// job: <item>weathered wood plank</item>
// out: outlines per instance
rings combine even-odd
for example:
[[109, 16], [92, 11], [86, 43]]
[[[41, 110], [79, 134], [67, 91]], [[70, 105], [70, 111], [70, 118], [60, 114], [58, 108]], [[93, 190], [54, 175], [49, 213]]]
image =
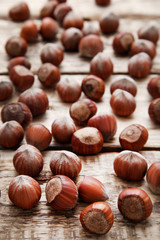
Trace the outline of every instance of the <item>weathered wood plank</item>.
[[[160, 232], [159, 223], [159, 197], [151, 193], [145, 180], [133, 183], [121, 180], [115, 174], [113, 168], [113, 162], [117, 153], [112, 153], [100, 154], [96, 156], [81, 157], [83, 167], [80, 175], [88, 175], [93, 176], [103, 182], [106, 188], [109, 198], [107, 201], [111, 207], [115, 217], [114, 225], [108, 234], [100, 237], [93, 236], [85, 232], [82, 228], [79, 221], [79, 216], [86, 204], [79, 201], [74, 210], [57, 212], [51, 209], [50, 206], [46, 205], [46, 200], [44, 192], [46, 182], [50, 179], [51, 175], [49, 167], [49, 163], [52, 151], [47, 151], [43, 152], [44, 160], [44, 167], [40, 176], [36, 178], [40, 183], [42, 190], [42, 196], [38, 205], [30, 211], [24, 211], [14, 206], [10, 201], [7, 193], [9, 184], [11, 180], [16, 174], [13, 166], [12, 159], [14, 152], [12, 151], [1, 151], [0, 166], [0, 188], [1, 192], [0, 201], [0, 239], [44, 239], [91, 239], [89, 238], [98, 239], [116, 239], [120, 240], [125, 239], [150, 239], [151, 236], [154, 240], [159, 239]], [[141, 223], [137, 224], [132, 223], [122, 217], [117, 207], [117, 200], [120, 192], [127, 187], [140, 187], [148, 193], [153, 203], [153, 212], [147, 220]], [[160, 156], [160, 152], [143, 151], [141, 153], [145, 156], [149, 167], [152, 162], [159, 160]]]
[[[84, 18], [87, 19], [97, 19], [103, 13], [107, 11], [110, 12], [112, 11], [121, 16], [130, 17], [136, 17], [140, 18], [144, 17], [149, 18], [159, 17], [159, 12], [160, 4], [159, 0], [154, 0], [154, 7], [152, 1], [148, 0], [145, 1], [145, 7], [144, 5], [144, 1], [142, 0], [126, 0], [122, 1], [116, 0], [112, 0], [110, 5], [106, 7], [100, 7], [96, 5], [94, 0], [67, 0], [68, 4], [72, 6], [72, 8]], [[31, 17], [34, 18], [38, 18], [40, 10], [46, 1], [47, 0], [37, 0], [33, 1], [31, 0], [27, 0], [27, 2], [31, 11]], [[0, 17], [6, 19], [8, 15], [8, 11], [11, 7], [17, 3], [17, 0], [1, 0]]]
[[[150, 119], [148, 113], [148, 107], [152, 99], [149, 94], [147, 90], [147, 84], [151, 76], [147, 78], [142, 80], [137, 81], [138, 92], [136, 98], [136, 102], [137, 104], [135, 112], [129, 117], [125, 118], [116, 116], [118, 127], [117, 132], [114, 139], [104, 144], [104, 151], [106, 151], [112, 148], [120, 148], [119, 139], [119, 135], [124, 128], [129, 125], [133, 123], [139, 123], [143, 125], [148, 129], [149, 133], [149, 138], [144, 148], [156, 148], [160, 149], [160, 130], [159, 125], [154, 124]], [[35, 78], [35, 82], [33, 87], [39, 87], [45, 90], [48, 96], [49, 100], [49, 108], [43, 116], [37, 117], [33, 120], [33, 123], [42, 122], [50, 131], [52, 123], [56, 117], [65, 115], [69, 115], [69, 109], [71, 105], [70, 103], [64, 103], [59, 97], [57, 92], [55, 88], [53, 89], [44, 89], [41, 85], [37, 78]], [[97, 102], [97, 106], [98, 110], [97, 113], [103, 112], [113, 113], [109, 103], [110, 99], [110, 85], [111, 81], [115, 79], [118, 75], [109, 78], [105, 83], [106, 89], [101, 101]], [[77, 81], [81, 82], [85, 75], [62, 75], [61, 78], [69, 78], [74, 80], [72, 81]], [[15, 91], [12, 98], [10, 100], [0, 103], [0, 110], [5, 103], [10, 102], [14, 102], [18, 100], [19, 93]], [[50, 146], [55, 149], [58, 145], [62, 148], [63, 146], [59, 145], [54, 141], [53, 140]], [[80, 99], [85, 97], [82, 92]], [[66, 148], [70, 148], [70, 145], [65, 145]]]

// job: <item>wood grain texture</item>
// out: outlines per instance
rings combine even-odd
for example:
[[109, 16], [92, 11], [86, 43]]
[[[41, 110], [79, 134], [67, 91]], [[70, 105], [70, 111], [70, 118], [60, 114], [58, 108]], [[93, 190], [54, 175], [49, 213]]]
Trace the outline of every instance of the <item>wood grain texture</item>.
[[[80, 213], [87, 204], [79, 201], [75, 209], [68, 211], [60, 211], [60, 212], [52, 210], [50, 206], [47, 206], [44, 191], [46, 183], [51, 178], [51, 173], [49, 168], [50, 156], [55, 153], [52, 151], [47, 151], [43, 152], [44, 162], [44, 167], [40, 175], [36, 179], [40, 184], [42, 191], [42, 196], [39, 203], [32, 210], [24, 211], [14, 206], [10, 201], [7, 194], [9, 184], [11, 180], [16, 174], [13, 165], [12, 160], [14, 152], [12, 151], [1, 151], [0, 168], [1, 175], [0, 176], [0, 188], [1, 192], [0, 203], [0, 239], [41, 239], [45, 238], [46, 240], [53, 239], [102, 239], [116, 239], [120, 240], [125, 239], [150, 239], [151, 236], [154, 239], [158, 239], [160, 233], [159, 222], [160, 207], [159, 196], [152, 194], [148, 187], [147, 183], [145, 179], [143, 181], [134, 183], [121, 180], [115, 174], [113, 168], [113, 161], [117, 154], [116, 152], [110, 153], [100, 154], [96, 156], [80, 157], [82, 161], [82, 170], [79, 175], [89, 175], [95, 177], [104, 183], [107, 192], [109, 196], [107, 202], [110, 206], [114, 214], [114, 225], [108, 234], [100, 237], [86, 233], [82, 228], [79, 219]], [[117, 207], [117, 200], [120, 192], [127, 187], [139, 187], [146, 191], [151, 198], [153, 205], [153, 211], [150, 217], [144, 222], [136, 224], [130, 222], [122, 217]], [[145, 157], [149, 167], [152, 162], [160, 159], [160, 152], [148, 151], [149, 152], [143, 151], [141, 152]]]

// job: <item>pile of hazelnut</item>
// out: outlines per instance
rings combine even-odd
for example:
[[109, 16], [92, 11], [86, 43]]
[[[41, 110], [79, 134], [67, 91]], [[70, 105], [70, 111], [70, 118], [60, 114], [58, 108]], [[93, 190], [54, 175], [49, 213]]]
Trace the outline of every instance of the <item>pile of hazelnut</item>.
[[[85, 208], [80, 215], [80, 221], [85, 230], [91, 233], [104, 234], [108, 232], [112, 226], [114, 221], [113, 213], [109, 205], [104, 201], [108, 199], [103, 183], [91, 176], [83, 176], [74, 183], [81, 170], [82, 164], [80, 158], [75, 154], [84, 155], [98, 154], [102, 149], [103, 143], [113, 138], [117, 130], [117, 122], [115, 116], [107, 113], [97, 114], [97, 102], [101, 99], [105, 91], [104, 80], [111, 76], [114, 67], [110, 58], [103, 52], [104, 48], [100, 35], [100, 28], [103, 34], [112, 34], [117, 31], [119, 24], [119, 17], [113, 13], [106, 13], [99, 19], [99, 29], [89, 22], [85, 25], [82, 18], [75, 13], [65, 0], [54, 0], [46, 2], [40, 13], [41, 24], [39, 29], [33, 20], [28, 20], [30, 13], [27, 3], [23, 2], [9, 10], [9, 17], [14, 21], [25, 21], [20, 32], [20, 36], [15, 36], [8, 39], [5, 46], [6, 52], [11, 59], [8, 66], [10, 80], [6, 79], [0, 81], [0, 100], [4, 101], [12, 97], [13, 85], [20, 94], [17, 102], [6, 103], [1, 109], [1, 118], [3, 123], [0, 127], [0, 146], [7, 148], [17, 148], [25, 136], [27, 144], [21, 145], [15, 152], [13, 159], [13, 164], [19, 175], [12, 180], [9, 186], [8, 194], [10, 199], [16, 206], [27, 210], [33, 208], [41, 198], [41, 189], [39, 183], [33, 178], [39, 175], [43, 167], [43, 158], [41, 152], [49, 147], [53, 136], [56, 141], [61, 144], [71, 143], [73, 152], [65, 151], [54, 151], [50, 160], [50, 169], [54, 176], [48, 182], [45, 189], [47, 202], [56, 210], [67, 210], [75, 207], [79, 197], [83, 201], [92, 204]], [[110, 86], [111, 97], [110, 104], [113, 111], [116, 115], [123, 117], [131, 116], [136, 107], [135, 97], [137, 92], [137, 87], [134, 78], [146, 77], [151, 71], [152, 61], [156, 54], [156, 43], [159, 38], [158, 30], [153, 24], [141, 28], [138, 32], [139, 39], [135, 39], [131, 32], [121, 32], [114, 35], [113, 46], [115, 54], [122, 55], [132, 54], [127, 65], [130, 77], [123, 76], [115, 79]], [[139, 152], [148, 140], [148, 130], [140, 124], [133, 124], [124, 129], [118, 138], [123, 151], [117, 155], [114, 161], [114, 169], [117, 176], [128, 181], [141, 181], [147, 173], [147, 181], [153, 193], [160, 194], [160, 162], [152, 164], [147, 172], [147, 161]], [[44, 45], [40, 55], [42, 64], [37, 73], [40, 82], [44, 88], [56, 87], [58, 94], [62, 101], [71, 103], [69, 111], [70, 117], [63, 116], [55, 119], [51, 127], [51, 132], [42, 124], [31, 124], [33, 118], [45, 113], [49, 105], [48, 97], [44, 90], [32, 87], [34, 80], [34, 76], [30, 69], [32, 65], [25, 56], [28, 44], [37, 41], [40, 33], [42, 39], [49, 42]], [[152, 211], [152, 202], [146, 192], [139, 188], [128, 188], [121, 192], [118, 199], [118, 207], [123, 216], [132, 221], [139, 222], [149, 217]], [[59, 29], [59, 25], [65, 29], [61, 36], [61, 44], [66, 52], [79, 51], [80, 56], [91, 59], [90, 64], [90, 74], [83, 79], [81, 84], [68, 78], [61, 80], [59, 66], [63, 60], [64, 52], [60, 46], [51, 42], [55, 40]], [[160, 123], [160, 92], [159, 88], [160, 76], [151, 79], [148, 85], [148, 90], [154, 99], [149, 106], [149, 116], [155, 122]], [[95, 0], [99, 6], [107, 6], [111, 0]], [[86, 97], [79, 100], [82, 91]]]

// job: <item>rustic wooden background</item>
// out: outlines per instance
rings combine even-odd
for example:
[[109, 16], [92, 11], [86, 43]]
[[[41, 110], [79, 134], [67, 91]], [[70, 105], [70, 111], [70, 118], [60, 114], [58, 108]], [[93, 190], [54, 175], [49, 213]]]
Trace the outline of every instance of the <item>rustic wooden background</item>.
[[[50, 178], [51, 174], [49, 167], [50, 157], [54, 150], [59, 149], [71, 149], [71, 145], [59, 145], [53, 140], [48, 150], [42, 152], [45, 164], [43, 170], [37, 179], [41, 186], [42, 190], [42, 196], [39, 204], [33, 209], [29, 211], [24, 211], [16, 207], [9, 201], [7, 192], [10, 181], [17, 175], [12, 162], [14, 151], [10, 150], [1, 149], [0, 154], [0, 239], [4, 240], [17, 239], [43, 239], [47, 240], [58, 239], [93, 239], [106, 240], [115, 239], [119, 240], [128, 239], [152, 239], [156, 240], [160, 239], [160, 197], [152, 194], [148, 187], [145, 178], [143, 181], [134, 183], [123, 181], [116, 176], [113, 169], [113, 162], [115, 157], [121, 150], [118, 139], [119, 134], [124, 128], [132, 123], [139, 123], [148, 128], [150, 138], [141, 152], [146, 158], [148, 165], [160, 159], [160, 130], [159, 126], [153, 123], [148, 116], [148, 106], [152, 99], [148, 93], [146, 87], [149, 80], [152, 76], [160, 73], [160, 40], [157, 45], [157, 55], [154, 61], [150, 76], [144, 79], [137, 80], [138, 92], [136, 98], [137, 105], [136, 110], [130, 118], [121, 118], [116, 116], [118, 125], [118, 129], [114, 139], [104, 145], [102, 152], [98, 155], [85, 157], [80, 156], [83, 166], [80, 175], [88, 175], [93, 176], [103, 182], [107, 190], [109, 197], [107, 201], [110, 205], [113, 211], [115, 219], [113, 227], [107, 235], [101, 236], [97, 236], [86, 233], [82, 228], [78, 218], [82, 210], [87, 204], [79, 201], [75, 209], [63, 212], [57, 212], [51, 209], [46, 203], [44, 191], [46, 181]], [[160, 0], [113, 0], [110, 6], [104, 8], [96, 6], [93, 0], [68, 0], [68, 4], [70, 4], [76, 12], [83, 16], [85, 20], [92, 20], [96, 25], [99, 17], [104, 12], [114, 12], [120, 16], [120, 26], [118, 31], [131, 31], [137, 39], [137, 31], [140, 27], [149, 22], [154, 21], [160, 26]], [[153, 214], [145, 221], [138, 224], [133, 224], [122, 217], [117, 207], [117, 201], [119, 193], [124, 189], [131, 186], [136, 187], [140, 187], [146, 191], [152, 199], [153, 205]], [[8, 58], [4, 50], [4, 45], [6, 41], [10, 36], [19, 34], [21, 27], [23, 23], [17, 23], [11, 22], [8, 18], [8, 11], [12, 5], [18, 2], [17, 0], [0, 0], [0, 78], [7, 77], [7, 68]], [[107, 53], [111, 58], [114, 64], [114, 72], [112, 76], [105, 81], [106, 85], [106, 91], [101, 101], [97, 103], [98, 108], [98, 112], [108, 112], [112, 113], [109, 102], [110, 96], [109, 88], [111, 80], [120, 75], [128, 75], [127, 68], [128, 57], [119, 57], [115, 56], [112, 48], [113, 35], [107, 36], [101, 35]], [[89, 61], [81, 58], [78, 53], [66, 53], [60, 68], [62, 78], [69, 78], [76, 79], [81, 82], [84, 76], [89, 73]], [[34, 122], [40, 122], [50, 129], [53, 121], [58, 115], [68, 115], [70, 104], [63, 103], [58, 96], [55, 89], [45, 90], [49, 98], [49, 108], [43, 116], [34, 119]], [[36, 44], [30, 44], [27, 55], [32, 64], [32, 70], [35, 74], [41, 64], [39, 54], [44, 44], [40, 37]], [[39, 12], [46, 0], [28, 0], [27, 2], [31, 10], [31, 16], [40, 26]], [[12, 98], [8, 101], [0, 103], [0, 109], [6, 102], [13, 101], [17, 101], [19, 94], [15, 91]], [[43, 88], [36, 78], [34, 86]], [[63, 30], [61, 28], [56, 41], [60, 44], [59, 39]]]

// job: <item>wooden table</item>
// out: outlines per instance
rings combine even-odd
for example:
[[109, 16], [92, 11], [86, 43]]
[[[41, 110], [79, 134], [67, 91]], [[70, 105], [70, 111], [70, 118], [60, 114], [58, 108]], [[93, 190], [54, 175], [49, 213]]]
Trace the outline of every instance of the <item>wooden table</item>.
[[[152, 122], [148, 115], [148, 106], [152, 99], [147, 91], [146, 87], [150, 78], [160, 72], [160, 47], [158, 41], [157, 48], [157, 55], [153, 62], [151, 73], [148, 78], [136, 80], [138, 88], [138, 93], [136, 97], [137, 106], [135, 111], [130, 118], [121, 118], [116, 116], [118, 125], [118, 129], [114, 139], [104, 144], [102, 153], [92, 156], [80, 156], [83, 166], [80, 175], [88, 175], [93, 176], [103, 182], [107, 190], [109, 197], [107, 201], [113, 210], [115, 220], [112, 228], [107, 235], [97, 236], [86, 233], [82, 228], [79, 220], [79, 216], [82, 210], [87, 204], [79, 201], [77, 205], [73, 210], [62, 212], [57, 212], [53, 210], [47, 205], [44, 191], [46, 183], [51, 176], [49, 165], [50, 157], [56, 149], [64, 149], [71, 150], [71, 145], [60, 145], [53, 141], [47, 150], [42, 152], [44, 159], [44, 166], [43, 170], [37, 179], [41, 186], [42, 190], [42, 196], [38, 205], [30, 211], [24, 211], [16, 207], [9, 201], [7, 192], [10, 181], [17, 175], [12, 162], [14, 151], [12, 150], [1, 149], [0, 154], [0, 239], [4, 240], [15, 239], [43, 239], [47, 240], [56, 239], [115, 239], [119, 240], [126, 239], [152, 239], [156, 240], [160, 239], [160, 196], [152, 194], [148, 187], [145, 178], [143, 181], [134, 183], [121, 180], [115, 174], [113, 168], [113, 162], [115, 157], [121, 149], [118, 138], [119, 134], [124, 128], [132, 123], [139, 123], [147, 127], [149, 134], [149, 139], [140, 153], [145, 156], [149, 167], [155, 161], [159, 161], [160, 157], [160, 127]], [[85, 20], [92, 20], [96, 25], [99, 17], [104, 12], [114, 12], [120, 16], [120, 24], [119, 31], [131, 31], [137, 39], [137, 30], [142, 26], [153, 20], [160, 26], [159, 12], [160, 4], [160, 0], [112, 0], [112, 4], [106, 8], [102, 8], [95, 5], [94, 0], [68, 0], [68, 2], [73, 8], [77, 12], [83, 16]], [[122, 217], [117, 207], [117, 201], [119, 193], [124, 189], [131, 186], [143, 188], [149, 195], [153, 203], [153, 212], [147, 220], [141, 223], [135, 224], [130, 222]], [[4, 50], [4, 45], [9, 36], [19, 34], [21, 27], [23, 23], [16, 23], [9, 21], [7, 16], [8, 10], [17, 0], [1, 0], [0, 5], [0, 79], [8, 74], [7, 69], [8, 58]], [[97, 103], [98, 108], [98, 112], [112, 112], [109, 102], [110, 96], [109, 88], [111, 80], [122, 74], [128, 75], [127, 66], [129, 57], [119, 57], [115, 56], [112, 48], [113, 35], [107, 36], [101, 35], [105, 48], [106, 53], [110, 56], [114, 64], [114, 72], [112, 76], [105, 81], [106, 87], [105, 93], [101, 101]], [[89, 61], [80, 57], [78, 53], [65, 53], [65, 57], [60, 67], [61, 77], [76, 79], [81, 82], [84, 76], [89, 73]], [[35, 118], [33, 122], [40, 122], [50, 129], [53, 121], [57, 116], [64, 115], [69, 115], [69, 108], [70, 104], [63, 103], [58, 96], [55, 89], [46, 90], [49, 100], [49, 108], [43, 116]], [[44, 44], [40, 38], [36, 44], [30, 44], [27, 55], [32, 64], [32, 70], [35, 74], [41, 64], [39, 54]], [[27, 0], [31, 10], [32, 18], [40, 25], [39, 12], [46, 0]], [[19, 94], [15, 91], [12, 98], [8, 101], [0, 102], [0, 108], [6, 103], [12, 101], [17, 101]], [[34, 86], [42, 88], [36, 77]], [[58, 35], [58, 40], [63, 30], [61, 29]], [[82, 94], [81, 98], [85, 97]], [[23, 143], [26, 143], [24, 138]]]

